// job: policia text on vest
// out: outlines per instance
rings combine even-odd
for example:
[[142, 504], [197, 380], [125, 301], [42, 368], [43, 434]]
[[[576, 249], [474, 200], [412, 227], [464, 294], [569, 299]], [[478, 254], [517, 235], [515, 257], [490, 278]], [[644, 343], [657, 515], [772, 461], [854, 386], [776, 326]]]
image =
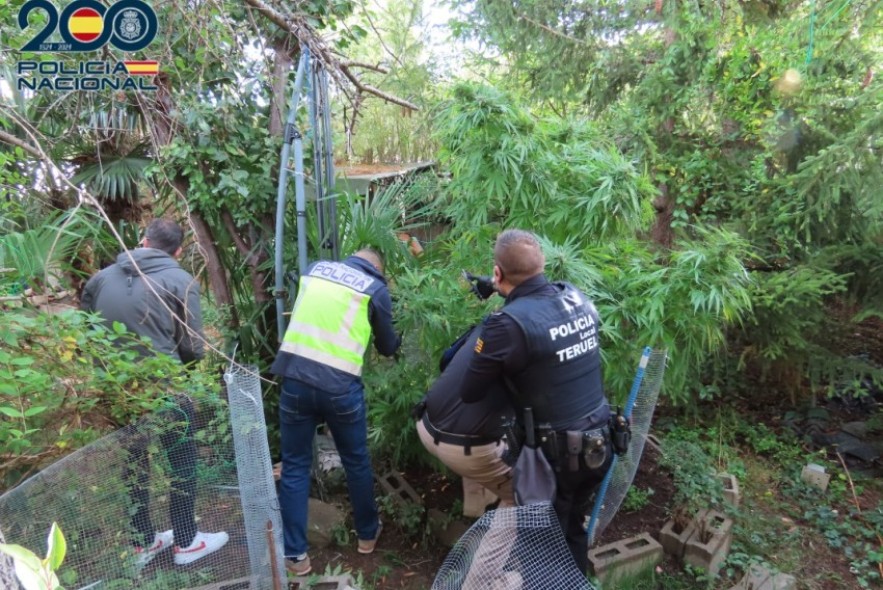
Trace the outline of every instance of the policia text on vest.
[[318, 261], [308, 275], [313, 276], [318, 276], [349, 287], [360, 292], [364, 292], [374, 283], [374, 279], [359, 271], [343, 264], [323, 261]]
[[304, 295], [296, 300], [291, 320], [280, 347], [281, 350], [355, 376], [361, 375], [365, 352], [370, 340], [371, 328], [368, 310], [371, 297], [367, 292], [376, 281], [365, 273], [341, 263], [320, 261], [300, 280], [300, 292]]
[[595, 350], [598, 346], [597, 331], [594, 319], [588, 315], [581, 315], [575, 319], [561, 325], [553, 327], [549, 330], [549, 336], [552, 342], [564, 337], [571, 336], [578, 333], [580, 341], [577, 343], [557, 351], [556, 352], [559, 362], [575, 358], [590, 351]]

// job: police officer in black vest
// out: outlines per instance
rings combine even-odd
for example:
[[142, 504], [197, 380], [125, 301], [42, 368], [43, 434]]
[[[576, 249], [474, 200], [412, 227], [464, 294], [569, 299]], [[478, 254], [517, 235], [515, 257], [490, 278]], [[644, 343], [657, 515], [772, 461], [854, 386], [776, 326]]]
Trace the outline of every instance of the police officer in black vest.
[[608, 427], [610, 408], [603, 391], [599, 337], [599, 318], [592, 302], [571, 284], [549, 282], [543, 273], [545, 260], [537, 237], [526, 231], [511, 229], [499, 234], [494, 249], [494, 283], [499, 294], [505, 298], [506, 304], [487, 321], [477, 342], [461, 387], [463, 402], [473, 403], [482, 399], [490, 384], [502, 378], [509, 383], [514, 408], [519, 415], [528, 407], [532, 409], [544, 455], [555, 470], [557, 489], [554, 507], [569, 547], [580, 571], [586, 572], [588, 547], [584, 523], [592, 495], [604, 477], [613, 456]]

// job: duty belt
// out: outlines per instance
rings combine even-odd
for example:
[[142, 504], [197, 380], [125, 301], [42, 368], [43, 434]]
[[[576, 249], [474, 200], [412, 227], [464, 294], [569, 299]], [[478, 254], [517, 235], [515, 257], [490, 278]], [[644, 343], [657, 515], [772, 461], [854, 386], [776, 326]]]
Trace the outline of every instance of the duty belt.
[[495, 443], [499, 444], [499, 440], [491, 438], [474, 435], [461, 435], [438, 430], [430, 421], [427, 412], [424, 412], [422, 418], [423, 424], [437, 446], [440, 442], [464, 447], [464, 455], [471, 455], [471, 447], [476, 446], [480, 446]]
[[537, 430], [537, 434], [544, 452], [549, 460], [554, 462], [556, 470], [560, 471], [565, 463], [570, 471], [578, 471], [582, 462], [588, 469], [596, 469], [602, 466], [607, 458], [609, 443], [611, 439], [609, 426], [604, 426], [586, 430], [564, 431], [555, 431], [541, 425]]

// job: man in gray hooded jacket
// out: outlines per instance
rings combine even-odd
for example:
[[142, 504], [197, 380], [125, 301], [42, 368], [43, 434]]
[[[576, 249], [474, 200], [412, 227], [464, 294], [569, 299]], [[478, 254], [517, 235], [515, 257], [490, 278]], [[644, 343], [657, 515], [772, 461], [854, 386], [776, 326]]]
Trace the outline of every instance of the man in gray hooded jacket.
[[[116, 263], [100, 271], [87, 282], [81, 298], [81, 310], [98, 311], [107, 323], [122, 322], [131, 333], [150, 339], [154, 353], [169, 355], [185, 364], [197, 361], [204, 355], [199, 284], [175, 259], [182, 253], [183, 231], [175, 221], [157, 218], [148, 226], [141, 248], [119, 254]], [[167, 421], [157, 437], [173, 471], [170, 495], [170, 516], [172, 530], [156, 531], [151, 520], [149, 504], [149, 457], [146, 440], [137, 432], [143, 429], [133, 424], [133, 442], [129, 447], [130, 460], [125, 476], [134, 507], [132, 526], [136, 534], [135, 545], [136, 562], [143, 567], [163, 550], [174, 547], [174, 562], [179, 565], [189, 564], [223, 547], [228, 540], [227, 532], [205, 533], [197, 530], [195, 519], [196, 465], [197, 454], [192, 425], [195, 413], [192, 400], [180, 392], [171, 392], [170, 409], [163, 414]], [[141, 348], [142, 355], [152, 354], [145, 346]]]

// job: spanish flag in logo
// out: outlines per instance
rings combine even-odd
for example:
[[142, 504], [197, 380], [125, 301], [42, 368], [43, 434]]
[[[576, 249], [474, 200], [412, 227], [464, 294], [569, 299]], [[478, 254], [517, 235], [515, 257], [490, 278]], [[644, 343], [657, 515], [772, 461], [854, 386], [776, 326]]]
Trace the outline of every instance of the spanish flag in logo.
[[157, 75], [159, 70], [159, 65], [157, 61], [123, 61], [129, 75], [149, 75], [147, 76]]
[[102, 33], [104, 26], [104, 22], [102, 16], [95, 10], [91, 8], [80, 8], [73, 13], [69, 19], [68, 26], [71, 36], [79, 42], [86, 43], [95, 40]]

